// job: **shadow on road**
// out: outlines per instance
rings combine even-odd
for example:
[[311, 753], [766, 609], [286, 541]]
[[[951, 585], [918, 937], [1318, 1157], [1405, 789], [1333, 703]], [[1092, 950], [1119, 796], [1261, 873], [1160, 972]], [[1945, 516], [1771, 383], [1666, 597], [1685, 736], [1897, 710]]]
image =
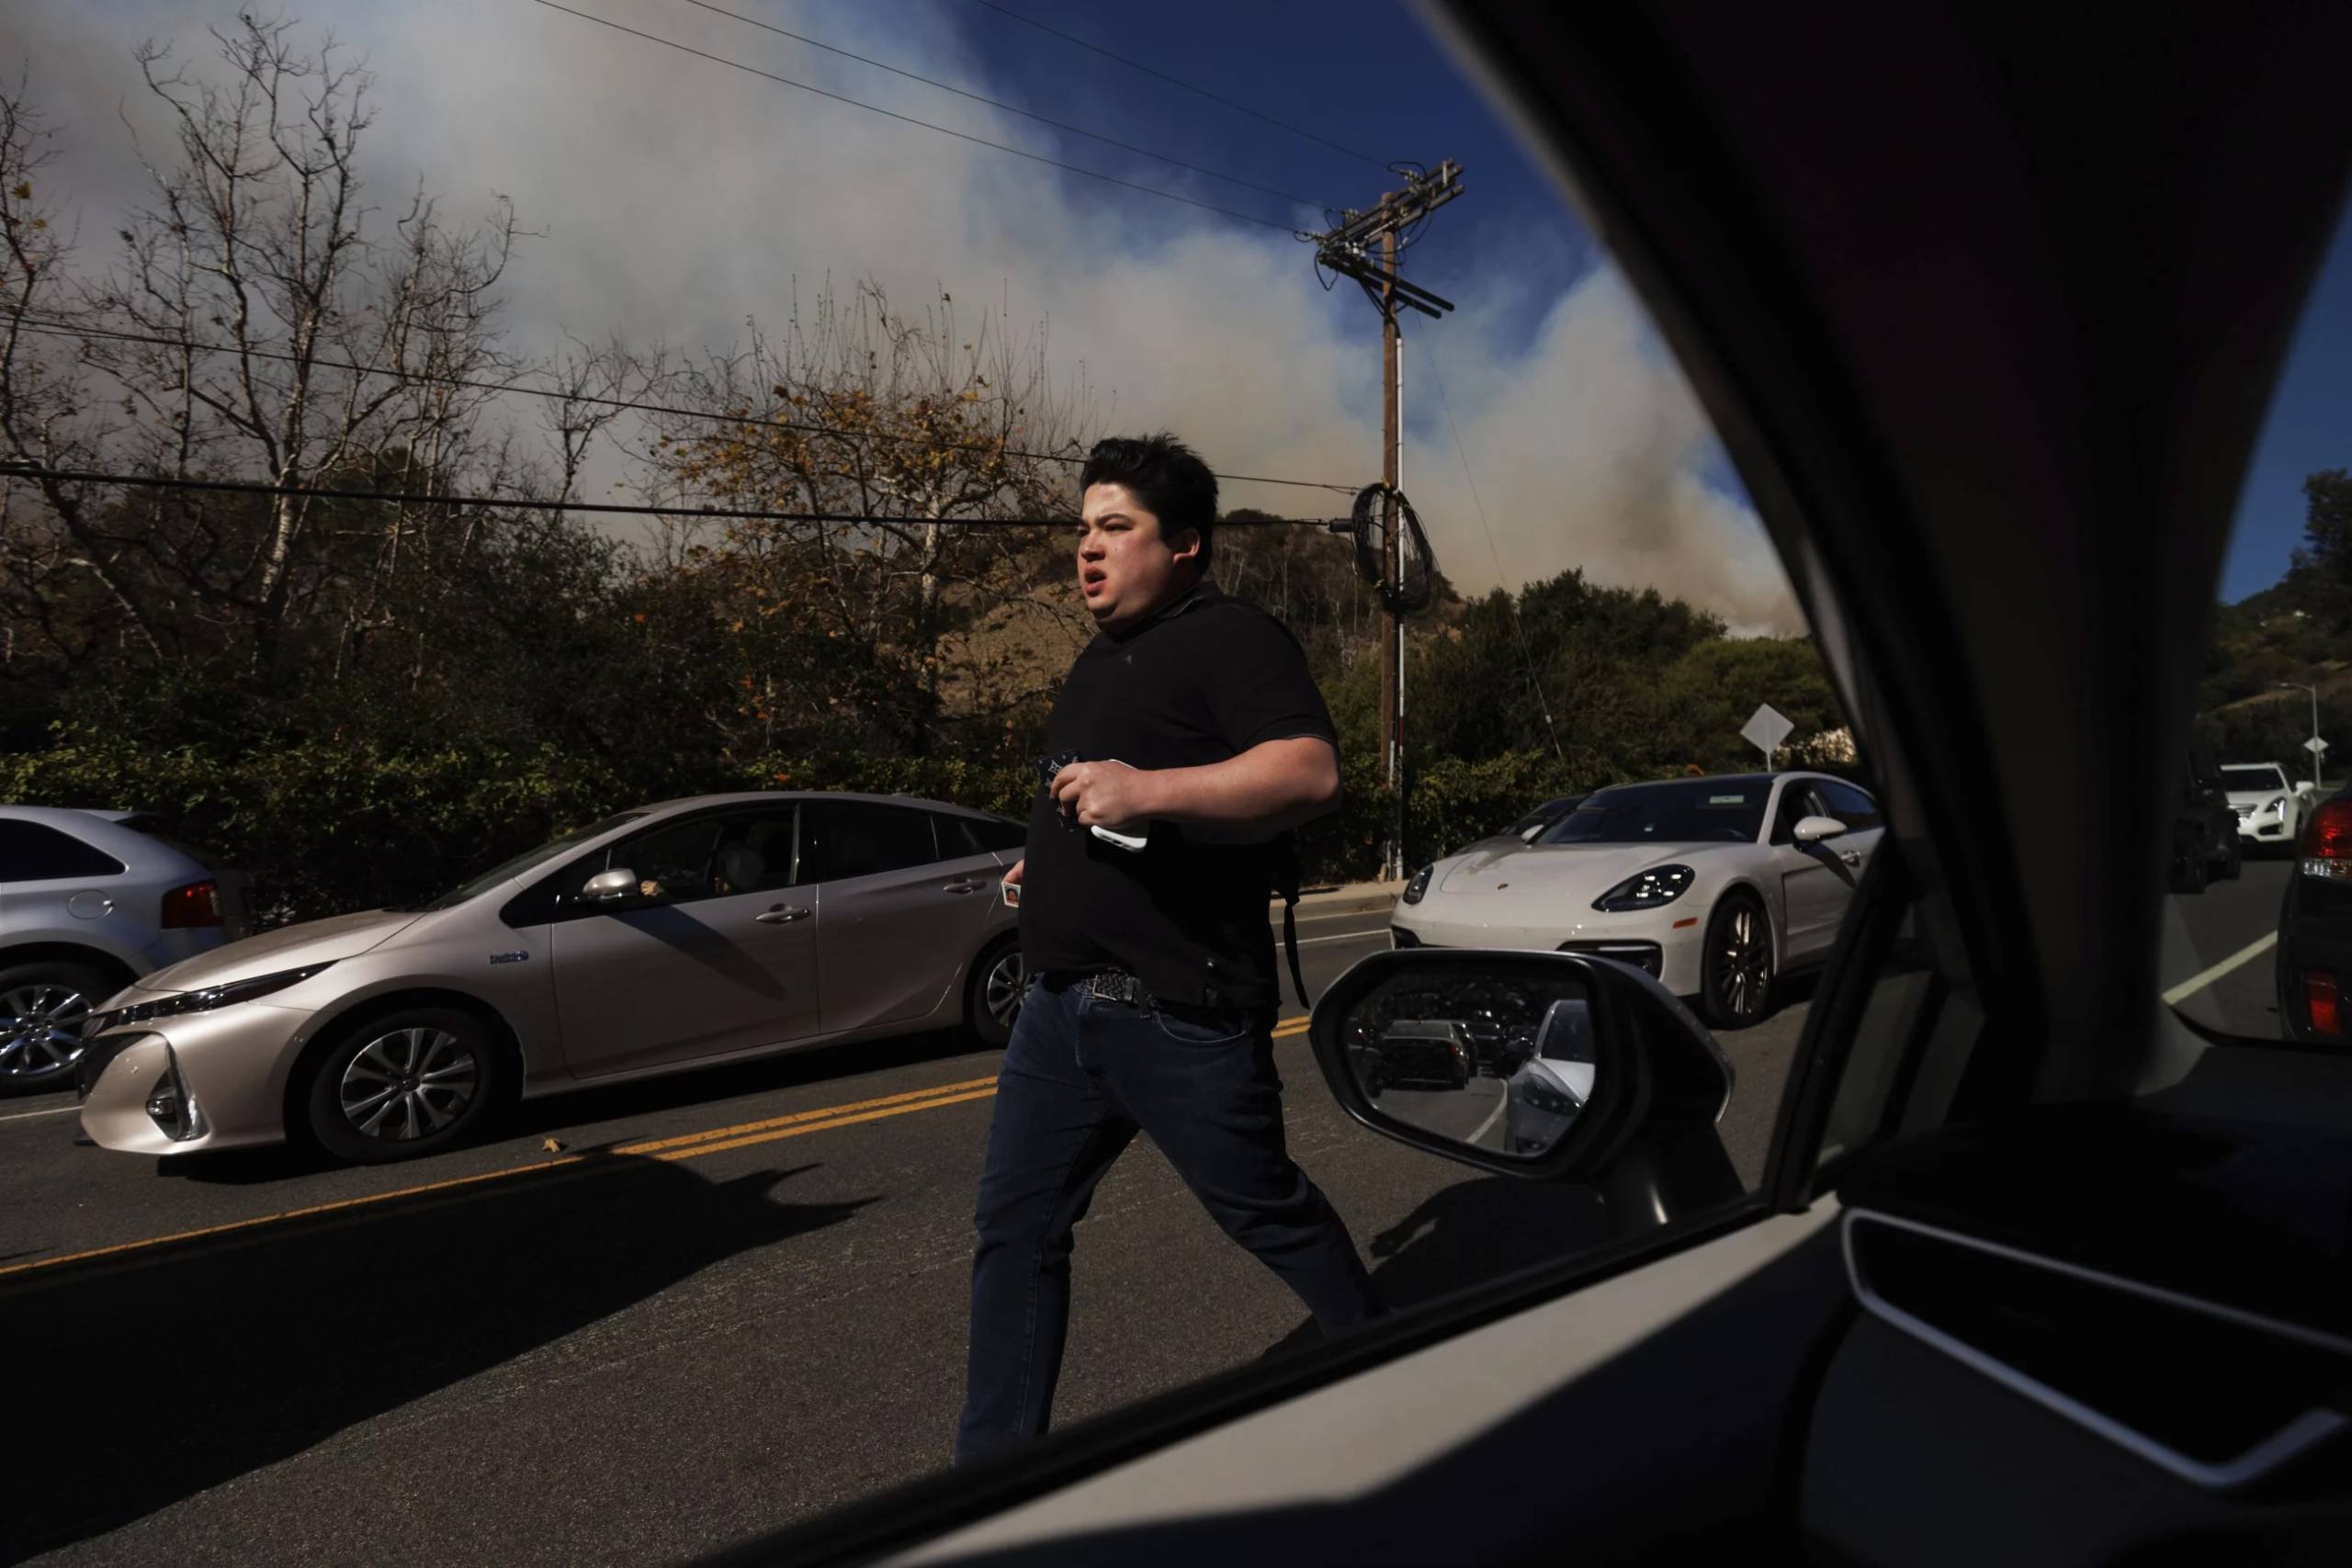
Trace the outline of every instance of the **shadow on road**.
[[[1390, 1310], [1404, 1311], [1531, 1267], [1557, 1261], [1609, 1238], [1608, 1217], [1600, 1197], [1589, 1188], [1529, 1181], [1507, 1177], [1476, 1177], [1436, 1191], [1394, 1226], [1362, 1240], [1375, 1288]], [[1270, 1357], [1314, 1346], [1321, 1337], [1311, 1317], [1265, 1352]]]
[[8, 1396], [9, 1427], [55, 1460], [27, 1471], [0, 1517], [0, 1562], [100, 1534], [255, 1469], [302, 1452], [338, 1432], [560, 1339], [731, 1256], [841, 1222], [868, 1202], [790, 1204], [770, 1194], [808, 1166], [712, 1183], [687, 1164], [600, 1157], [580, 1165], [195, 1245], [0, 1281], [0, 1337], [20, 1349]]
[[[532, 1149], [547, 1134], [698, 1104], [717, 1104], [747, 1096], [983, 1052], [986, 1072], [994, 1073], [999, 1054], [986, 1051], [969, 1032], [961, 1028], [790, 1053], [769, 1058], [688, 1071], [655, 1079], [582, 1088], [514, 1105], [487, 1129], [476, 1146], [522, 1140]], [[339, 1168], [340, 1163], [300, 1143], [157, 1159], [157, 1174], [197, 1182], [243, 1186], [271, 1182]]]

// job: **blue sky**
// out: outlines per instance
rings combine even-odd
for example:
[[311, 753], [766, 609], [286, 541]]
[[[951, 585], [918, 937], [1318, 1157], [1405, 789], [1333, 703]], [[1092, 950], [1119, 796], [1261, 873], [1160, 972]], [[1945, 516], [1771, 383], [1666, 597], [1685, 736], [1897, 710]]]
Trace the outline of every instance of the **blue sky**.
[[2305, 506], [2301, 489], [2305, 475], [2323, 468], [2352, 468], [2352, 208], [2347, 208], [2296, 334], [2242, 493], [2222, 587], [2222, 598], [2233, 602], [2271, 585], [2287, 568], [2289, 553], [2301, 542]]
[[[1409, 259], [1416, 278], [1462, 302], [1490, 288], [1556, 292], [1593, 265], [1592, 243], [1516, 142], [1410, 15], [1376, 6], [1298, 0], [1281, 6], [1215, 4], [1106, 7], [1096, 0], [1007, 0], [1012, 8], [1380, 158], [1458, 159], [1466, 168], [1467, 194]], [[1019, 85], [1030, 107], [1069, 97], [1091, 105], [1087, 123], [1132, 125], [1132, 141], [1192, 149], [1192, 161], [1246, 174], [1263, 184], [1349, 203], [1377, 195], [1379, 170], [1139, 75], [962, 0], [945, 2], [978, 12], [971, 36], [997, 83]], [[2302, 535], [2302, 478], [2319, 468], [2352, 468], [2352, 214], [2347, 214], [2298, 333], [2246, 480], [2220, 592], [2232, 602], [2275, 583]], [[1150, 164], [1132, 163], [1136, 178], [1157, 178]]]

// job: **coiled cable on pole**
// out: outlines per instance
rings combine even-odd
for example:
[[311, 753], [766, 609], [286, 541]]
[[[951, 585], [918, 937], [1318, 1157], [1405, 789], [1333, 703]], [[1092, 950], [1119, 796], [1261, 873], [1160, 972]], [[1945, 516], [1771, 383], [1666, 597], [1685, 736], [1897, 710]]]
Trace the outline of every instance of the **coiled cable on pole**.
[[[1361, 580], [1376, 588], [1384, 607], [1401, 617], [1422, 614], [1434, 600], [1435, 557], [1416, 510], [1400, 489], [1376, 481], [1359, 490], [1349, 520], [1329, 524], [1330, 531], [1352, 535], [1356, 568]], [[1392, 514], [1403, 527], [1399, 546], [1399, 581], [1389, 581], [1385, 571]]]

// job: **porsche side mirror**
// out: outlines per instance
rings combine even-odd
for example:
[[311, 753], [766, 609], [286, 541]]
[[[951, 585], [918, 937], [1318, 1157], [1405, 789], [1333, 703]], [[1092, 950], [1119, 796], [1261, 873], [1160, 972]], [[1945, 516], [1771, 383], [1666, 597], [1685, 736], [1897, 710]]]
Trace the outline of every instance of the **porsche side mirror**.
[[1736, 1197], [1742, 1189], [1715, 1129], [1733, 1086], [1732, 1069], [1705, 1027], [1644, 971], [1571, 953], [1420, 949], [1373, 953], [1340, 976], [1315, 1008], [1309, 1033], [1319, 1068], [1345, 1111], [1374, 1133], [1498, 1174], [1591, 1185], [1601, 1190], [1617, 1229], [1634, 1232]]
[[1793, 838], [1797, 843], [1812, 843], [1841, 836], [1849, 831], [1847, 825], [1837, 818], [1822, 816], [1807, 816], [1798, 821], [1793, 829]]
[[637, 895], [640, 886], [640, 880], [633, 870], [623, 867], [616, 867], [592, 876], [583, 886], [581, 893], [582, 900], [591, 903], [615, 903]]

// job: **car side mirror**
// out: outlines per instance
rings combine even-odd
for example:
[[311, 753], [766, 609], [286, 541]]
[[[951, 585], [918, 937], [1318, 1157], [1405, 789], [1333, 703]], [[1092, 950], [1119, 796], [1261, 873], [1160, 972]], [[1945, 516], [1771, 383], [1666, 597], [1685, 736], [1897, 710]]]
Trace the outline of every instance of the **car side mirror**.
[[1639, 1230], [1737, 1196], [1743, 1189], [1714, 1129], [1732, 1091], [1733, 1071], [1706, 1028], [1644, 971], [1573, 953], [1422, 949], [1372, 953], [1332, 985], [1314, 1011], [1309, 1033], [1319, 1068], [1344, 1111], [1373, 1132], [1499, 1174], [1597, 1186], [1621, 1229]]
[[638, 895], [641, 881], [633, 870], [623, 867], [616, 867], [592, 876], [582, 888], [581, 897], [583, 901], [594, 903], [615, 903]]
[[1532, 843], [1544, 832], [1549, 824], [1536, 823], [1521, 830], [1518, 836], [1522, 842]]
[[1824, 816], [1808, 816], [1800, 819], [1793, 829], [1793, 839], [1800, 844], [1816, 842], [1844, 835], [1849, 831], [1848, 826], [1838, 819]]

